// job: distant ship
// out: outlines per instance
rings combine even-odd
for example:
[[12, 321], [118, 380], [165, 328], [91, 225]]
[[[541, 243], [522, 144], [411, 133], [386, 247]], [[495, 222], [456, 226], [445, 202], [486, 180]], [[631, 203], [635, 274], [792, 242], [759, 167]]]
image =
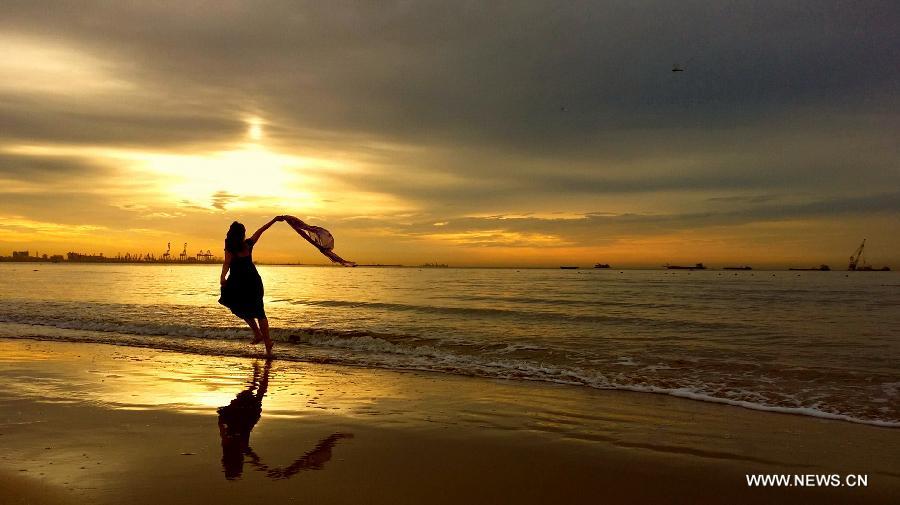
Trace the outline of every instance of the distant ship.
[[787, 270], [794, 271], [829, 271], [831, 270], [829, 266], [824, 264], [822, 264], [818, 267], [808, 268], [790, 268]]
[[609, 269], [610, 267], [610, 265], [608, 264], [602, 263], [598, 263], [594, 265], [594, 268], [599, 269]]
[[558, 268], [562, 269], [569, 270], [579, 269], [579, 267], [577, 266], [561, 266]]
[[693, 266], [686, 266], [670, 265], [668, 264], [664, 266], [666, 269], [673, 270], [705, 270], [706, 268], [702, 263], [698, 263]]
[[724, 266], [723, 270], [752, 270], [752, 267], [747, 265], [743, 265], [745, 266], [725, 267]]
[[421, 268], [448, 268], [448, 264], [436, 263], [426, 263], [418, 266]]

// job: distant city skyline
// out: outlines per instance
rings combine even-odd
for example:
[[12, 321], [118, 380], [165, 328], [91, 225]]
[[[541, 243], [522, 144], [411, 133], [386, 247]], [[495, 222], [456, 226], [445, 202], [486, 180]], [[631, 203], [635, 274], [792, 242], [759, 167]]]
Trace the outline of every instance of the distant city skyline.
[[[0, 259], [13, 259], [25, 257], [30, 259], [59, 260], [72, 261], [72, 256], [103, 257], [107, 260], [122, 260], [129, 262], [219, 262], [222, 258], [208, 249], [192, 253], [183, 248], [181, 252], [172, 252], [168, 258], [164, 252], [148, 251], [133, 251], [110, 253], [102, 252], [68, 251], [64, 253], [42, 251], [20, 250], [12, 251], [9, 257], [0, 252]], [[609, 262], [592, 262], [586, 263], [572, 262], [556, 264], [482, 264], [458, 263], [451, 265], [444, 263], [430, 261], [414, 263], [390, 263], [361, 261], [360, 266], [444, 266], [465, 267], [554, 268], [565, 265], [573, 265], [578, 267], [589, 268], [595, 265], [604, 265], [604, 268], [610, 268]], [[791, 267], [818, 267], [824, 264], [838, 271], [847, 269], [848, 262], [852, 262], [854, 256], [829, 262], [804, 264], [801, 260], [786, 263], [768, 262], [755, 262], [756, 269], [785, 269]], [[646, 263], [614, 263], [611, 268], [639, 269], [648, 268], [663, 268], [668, 265], [682, 265], [693, 266], [694, 261], [668, 261], [662, 264]], [[886, 267], [890, 270], [891, 265], [880, 261], [882, 257], [876, 251], [874, 263], [870, 253], [866, 252], [862, 258], [857, 257], [860, 268], [871, 267], [878, 269]], [[290, 260], [263, 260], [259, 263], [278, 264], [333, 265], [327, 261], [315, 257], [307, 262], [301, 259]], [[699, 262], [712, 269], [726, 269], [736, 267], [752, 267], [751, 262], [731, 262], [725, 261], [710, 263], [706, 261]]]
[[[900, 75], [896, 9], [883, 2], [625, 2], [477, 4], [382, 2], [370, 4], [225, 2], [215, 10], [190, 0], [171, 5], [111, 2], [10, 2], [0, 22], [0, 250], [80, 251], [101, 253], [162, 252], [167, 242], [220, 254], [225, 232], [234, 219], [252, 231], [276, 214], [292, 214], [333, 231], [340, 256], [362, 263], [446, 263], [456, 266], [552, 266], [603, 262], [625, 267], [702, 262], [713, 265], [801, 266], [825, 263], [840, 269], [863, 238], [867, 238], [870, 264], [900, 266]], [[260, 262], [323, 263], [321, 256], [283, 224], [269, 230], [253, 254]]]

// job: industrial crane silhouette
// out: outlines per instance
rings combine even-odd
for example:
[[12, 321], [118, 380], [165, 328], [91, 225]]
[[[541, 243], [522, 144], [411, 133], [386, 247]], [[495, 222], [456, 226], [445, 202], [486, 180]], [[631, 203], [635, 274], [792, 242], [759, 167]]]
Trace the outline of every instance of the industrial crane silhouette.
[[186, 261], [187, 257], [187, 243], [184, 243], [184, 247], [182, 252], [180, 253], [179, 258], [180, 261]]
[[864, 238], [862, 242], [856, 250], [850, 257], [849, 260], [848, 270], [853, 271], [857, 270], [858, 264], [865, 265], [862, 257], [865, 245], [866, 239]]
[[171, 247], [171, 242], [170, 242], [168, 243], [167, 244], [167, 249], [165, 253], [162, 256], [163, 261], [169, 261], [171, 257], [170, 253]]
[[891, 270], [889, 266], [884, 266], [880, 268], [875, 268], [870, 265], [866, 264], [863, 258], [863, 252], [865, 247], [866, 239], [864, 239], [860, 245], [849, 259], [848, 270], [851, 271], [889, 271]]

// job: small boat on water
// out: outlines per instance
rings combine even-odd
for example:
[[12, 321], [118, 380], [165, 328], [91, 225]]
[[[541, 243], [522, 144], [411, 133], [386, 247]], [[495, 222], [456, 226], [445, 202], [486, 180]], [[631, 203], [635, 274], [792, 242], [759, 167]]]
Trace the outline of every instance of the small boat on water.
[[669, 270], [705, 270], [706, 268], [702, 263], [698, 263], [693, 266], [686, 266], [672, 265], [667, 264], [663, 266]]
[[818, 267], [808, 268], [790, 268], [787, 270], [792, 271], [829, 271], [831, 270], [829, 266], [824, 264], [822, 264]]
[[570, 270], [579, 269], [579, 267], [577, 266], [560, 266], [559, 269]]
[[603, 263], [598, 263], [594, 265], [595, 270], [596, 269], [609, 269], [611, 265]]
[[723, 270], [752, 270], [752, 267], [747, 265], [743, 265], [745, 266], [725, 267], [724, 266]]

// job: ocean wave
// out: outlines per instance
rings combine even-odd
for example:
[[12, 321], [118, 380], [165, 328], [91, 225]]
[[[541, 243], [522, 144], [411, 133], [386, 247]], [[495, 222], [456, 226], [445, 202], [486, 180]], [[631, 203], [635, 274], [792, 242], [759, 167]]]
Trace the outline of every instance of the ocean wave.
[[[463, 307], [401, 303], [336, 300], [319, 299], [315, 300], [293, 299], [279, 299], [279, 302], [312, 307], [361, 309], [367, 310], [378, 309], [390, 312], [414, 312], [432, 315], [436, 314], [463, 317], [483, 317], [489, 319], [510, 319], [518, 321], [529, 320], [550, 322], [567, 321], [594, 323], [616, 323], [624, 325], [640, 325], [648, 327], [669, 327], [692, 328], [701, 330], [729, 328], [736, 329], [752, 328], [753, 326], [733, 321], [702, 321], [686, 318], [677, 318], [671, 313], [658, 318], [633, 315], [615, 314], [580, 313], [571, 311], [573, 304], [564, 310], [541, 310], [533, 308]], [[595, 309], [608, 304], [590, 303], [582, 306]], [[663, 308], [664, 304], [644, 304], [645, 308]], [[627, 306], [612, 303], [608, 306]]]
[[[290, 361], [324, 363], [363, 367], [434, 372], [486, 378], [546, 382], [603, 389], [659, 394], [758, 410], [844, 421], [883, 427], [900, 427], [900, 418], [871, 415], [864, 405], [824, 405], [821, 399], [807, 405], [782, 391], [746, 388], [728, 384], [726, 377], [719, 376], [688, 384], [689, 380], [674, 384], [644, 375], [623, 374], [611, 369], [593, 369], [571, 363], [556, 363], [541, 361], [544, 349], [539, 346], [494, 343], [490, 353], [476, 352], [484, 347], [468, 350], [465, 343], [449, 344], [435, 340], [309, 328], [281, 328], [272, 333], [278, 343], [277, 359]], [[180, 325], [106, 326], [102, 328], [88, 325], [71, 329], [64, 321], [50, 325], [11, 323], [0, 324], [0, 337], [112, 344], [200, 354], [248, 357], [259, 356], [261, 350], [246, 345], [248, 331], [244, 328], [186, 328]], [[609, 363], [633, 369], [638, 368], [630, 357], [617, 356]], [[884, 391], [889, 398], [894, 392], [893, 384], [886, 384]], [[520, 352], [533, 353], [524, 359], [515, 356]], [[642, 367], [646, 373], [655, 367]]]
[[[557, 327], [561, 325], [578, 325], [582, 328], [610, 325], [628, 328], [640, 327], [648, 329], [711, 333], [729, 330], [736, 334], [749, 334], [759, 330], [755, 325], [733, 320], [715, 320], [705, 321], [664, 312], [655, 317], [615, 312], [601, 314], [585, 312], [503, 308], [499, 307], [460, 307], [405, 303], [336, 300], [327, 299], [311, 300], [291, 298], [278, 298], [276, 303], [284, 303], [296, 307], [319, 307], [325, 309], [351, 309], [353, 313], [373, 315], [390, 319], [401, 313], [413, 313], [413, 317], [424, 316], [430, 321], [435, 317], [451, 317], [467, 321], [478, 321], [482, 324], [527, 326], [534, 324]], [[197, 308], [189, 305], [141, 305], [117, 303], [79, 302], [42, 302], [17, 300], [14, 304], [0, 307], [0, 322], [13, 322], [30, 323], [34, 321], [75, 329], [94, 329], [100, 331], [119, 328], [131, 333], [144, 334], [155, 331], [174, 336], [191, 335], [198, 327], [191, 324], [183, 324], [178, 321], [194, 321]], [[207, 316], [223, 309], [217, 305], [209, 305], [198, 312], [210, 311]], [[220, 331], [221, 326], [205, 326], [202, 331]], [[173, 322], [164, 324], [148, 322], [148, 314], [153, 319]], [[235, 331], [231, 331], [220, 338], [234, 338]]]

